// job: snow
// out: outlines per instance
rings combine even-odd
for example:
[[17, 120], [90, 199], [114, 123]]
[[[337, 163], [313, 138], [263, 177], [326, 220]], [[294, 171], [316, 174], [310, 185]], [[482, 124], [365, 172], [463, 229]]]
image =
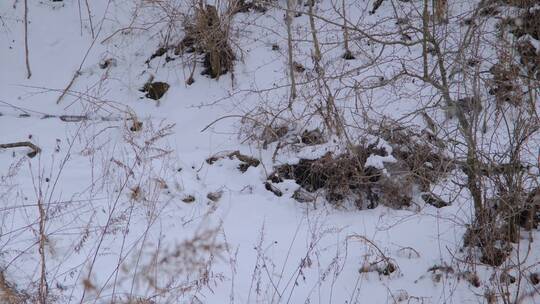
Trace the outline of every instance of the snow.
[[[339, 152], [340, 143], [335, 139], [324, 145], [283, 148], [273, 162], [274, 143], [267, 150], [245, 138], [240, 120], [247, 112], [266, 120], [265, 110], [287, 104], [286, 34], [280, 10], [240, 15], [234, 34], [240, 43], [243, 57], [237, 63], [233, 81], [228, 73], [216, 81], [199, 75], [201, 67], [197, 67], [195, 84], [185, 85], [191, 67], [186, 57], [166, 63], [163, 56], [144, 63], [160, 44], [165, 24], [153, 22], [164, 13], [150, 5], [153, 1], [89, 1], [95, 40], [92, 36], [84, 2], [29, 1], [29, 59], [33, 77], [26, 78], [23, 30], [23, 1], [0, 1], [0, 143], [30, 140], [43, 150], [35, 158], [27, 158], [25, 148], [0, 150], [0, 268], [19, 290], [36, 291], [41, 269], [39, 242], [39, 203], [47, 211], [45, 256], [49, 291], [57, 303], [108, 303], [133, 297], [148, 298], [158, 303], [474, 303], [485, 301], [483, 295], [495, 270], [475, 264], [483, 286], [475, 287], [456, 275], [444, 274], [438, 283], [428, 269], [435, 265], [462, 265], [462, 236], [473, 214], [465, 194], [457, 197], [451, 207], [437, 209], [427, 204], [418, 210], [395, 210], [382, 206], [369, 210], [330, 206], [321, 195], [314, 203], [299, 203], [290, 197], [298, 186], [292, 180], [278, 184], [284, 195], [278, 198], [263, 185], [275, 165], [320, 157], [329, 151]], [[238, 159], [225, 157], [210, 165], [205, 160], [210, 157], [236, 150], [262, 160], [261, 165], [240, 173]], [[172, 86], [158, 104], [137, 90], [152, 76]], [[381, 252], [398, 267], [389, 277], [376, 272], [360, 273], [362, 265], [381, 259]], [[373, 104], [373, 113], [406, 113], [416, 96], [412, 95], [399, 104]], [[377, 144], [388, 152], [388, 156], [370, 155], [365, 165], [383, 169], [385, 163], [395, 162], [390, 145], [382, 140]], [[295, 20], [297, 37], [309, 38], [306, 15]], [[523, 240], [521, 246], [533, 246], [528, 266], [538, 268], [539, 245]], [[67, 123], [56, 117], [42, 118], [46, 115], [86, 115], [89, 119]], [[311, 127], [309, 120], [291, 118], [290, 130], [302, 130]], [[299, 42], [299, 56], [307, 67], [310, 63], [307, 42]], [[358, 78], [391, 74], [391, 69], [382, 72], [367, 67]], [[81, 65], [81, 70], [68, 94], [57, 104], [57, 100]], [[112, 57], [117, 63], [108, 69], [100, 69], [99, 62]], [[140, 132], [130, 132], [134, 117], [144, 125]], [[223, 191], [217, 203], [207, 199], [208, 192]], [[348, 99], [343, 95], [336, 99], [349, 110]], [[304, 117], [302, 104], [290, 116]], [[375, 101], [390, 93], [373, 91]], [[339, 57], [340, 50], [328, 50], [331, 59]], [[190, 247], [197, 237], [203, 239], [201, 247]], [[361, 12], [371, 6], [367, 2], [356, 7]], [[190, 194], [196, 198], [192, 203], [181, 201]], [[275, 41], [280, 45], [280, 52], [270, 50]], [[184, 10], [183, 1], [169, 1]], [[322, 42], [331, 43], [334, 38], [330, 33]], [[170, 35], [182, 37], [175, 28]], [[362, 85], [375, 85], [368, 78]], [[131, 25], [135, 29], [116, 32]], [[204, 251], [215, 246], [215, 252]]]

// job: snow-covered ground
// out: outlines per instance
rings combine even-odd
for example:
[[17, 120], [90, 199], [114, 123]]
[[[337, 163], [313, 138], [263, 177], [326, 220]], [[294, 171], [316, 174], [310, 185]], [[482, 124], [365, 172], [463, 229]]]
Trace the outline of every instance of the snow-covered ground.
[[[15, 292], [34, 296], [27, 302], [37, 302], [40, 286], [46, 286], [50, 303], [449, 303], [488, 303], [486, 293], [496, 291], [503, 270], [464, 260], [463, 234], [473, 215], [472, 202], [459, 194], [450, 206], [438, 209], [414, 196], [415, 208], [397, 210], [382, 206], [362, 211], [346, 205], [337, 209], [318, 196], [315, 203], [300, 203], [290, 197], [299, 186], [291, 180], [279, 184], [282, 197], [265, 190], [265, 180], [277, 164], [292, 163], [302, 157], [313, 158], [342, 148], [338, 139], [321, 145], [284, 148], [275, 156], [275, 142], [266, 149], [248, 136], [252, 125], [240, 119], [248, 113], [262, 119], [264, 111], [288, 104], [288, 89], [286, 29], [282, 9], [237, 14], [232, 34], [239, 47], [233, 80], [228, 72], [217, 80], [200, 75], [201, 67], [196, 67], [194, 84], [186, 85], [192, 66], [187, 54], [167, 63], [164, 55], [146, 62], [168, 35], [175, 39], [184, 35], [180, 29], [169, 27], [166, 12], [188, 13], [188, 1], [144, 1], [122, 0], [78, 1], [28, 1], [28, 58], [32, 76], [27, 79], [24, 37], [24, 0], [2, 0], [0, 6], [0, 144], [30, 140], [42, 150], [31, 159], [26, 148], [0, 150], [0, 271]], [[374, 116], [384, 113], [396, 118], [414, 110], [409, 106], [430, 89], [407, 86], [401, 103], [373, 103]], [[510, 259], [521, 262], [528, 272], [539, 271], [538, 232], [536, 238], [531, 244], [525, 236], [518, 246], [524, 248]], [[304, 15], [294, 20], [299, 62], [310, 67], [308, 17]], [[171, 86], [158, 103], [138, 91], [151, 76]], [[320, 28], [327, 63], [340, 57], [342, 51], [332, 46], [336, 33]], [[302, 115], [303, 104], [299, 103], [290, 121], [290, 129], [301, 130], [319, 126]], [[376, 15], [367, 15], [372, 1], [356, 1], [350, 13], [375, 19], [393, 6], [384, 4]], [[261, 160], [261, 165], [240, 172], [238, 158], [225, 156], [235, 150]], [[392, 76], [391, 63], [386, 71], [366, 67], [358, 76], [366, 86], [372, 77]], [[345, 61], [332, 67], [346, 69], [367, 61], [368, 55], [357, 61]], [[391, 94], [373, 90], [375, 101]], [[522, 303], [540, 301], [537, 289], [535, 297], [526, 297]], [[521, 289], [534, 292], [530, 284], [519, 282]], [[226, 155], [210, 164], [205, 160], [216, 155]], [[373, 156], [369, 162], [392, 161]], [[337, 102], [345, 104], [351, 101], [344, 96]], [[380, 270], [369, 271], [375, 261]], [[385, 267], [394, 267], [396, 271], [385, 273]], [[104, 68], [99, 65], [109, 59], [110, 64]], [[509, 286], [510, 293], [518, 288], [516, 284]], [[378, 53], [376, 46], [366, 52]]]

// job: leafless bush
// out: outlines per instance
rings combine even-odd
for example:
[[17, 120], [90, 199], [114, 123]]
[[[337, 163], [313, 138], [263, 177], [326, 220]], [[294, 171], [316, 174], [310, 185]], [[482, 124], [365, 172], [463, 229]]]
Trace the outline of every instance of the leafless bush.
[[[257, 132], [263, 133], [260, 126], [268, 126], [272, 130], [279, 130], [281, 121], [324, 126], [325, 138], [339, 137], [346, 152], [338, 155], [327, 155], [319, 159], [303, 159], [296, 164], [277, 167], [275, 182], [283, 178], [292, 178], [308, 192], [326, 188], [326, 199], [338, 202], [351, 195], [365, 202], [376, 196], [403, 206], [402, 201], [410, 201], [411, 191], [405, 190], [402, 198], [389, 195], [394, 189], [409, 189], [418, 184], [420, 192], [431, 192], [432, 185], [440, 183], [451, 173], [452, 181], [460, 191], [465, 189], [475, 215], [470, 232], [483, 234], [474, 246], [480, 251], [479, 259], [487, 264], [501, 265], [511, 253], [521, 222], [532, 227], [536, 207], [531, 193], [535, 187], [533, 168], [537, 153], [534, 148], [538, 127], [537, 105], [538, 91], [538, 51], [528, 37], [537, 37], [534, 14], [530, 1], [480, 1], [462, 15], [455, 15], [451, 9], [432, 7], [429, 1], [392, 2], [376, 1], [376, 6], [387, 5], [394, 8], [393, 13], [368, 21], [347, 17], [346, 10], [354, 8], [337, 2], [325, 6], [319, 3], [308, 4], [311, 40], [312, 68], [304, 64], [305, 72], [295, 75], [297, 97], [292, 108], [280, 104], [275, 108], [265, 105], [263, 110], [249, 113], [260, 123]], [[366, 132], [380, 137], [391, 145], [396, 162], [384, 166], [394, 178], [388, 178], [375, 169], [375, 174], [366, 174], [365, 159], [355, 149], [357, 145], [353, 139]], [[365, 59], [353, 67], [327, 58], [332, 52], [328, 46], [319, 44], [317, 36], [321, 24], [338, 34], [346, 28], [350, 41], [350, 51]], [[379, 121], [390, 121], [388, 113], [374, 114], [373, 107], [394, 105], [391, 101], [372, 100], [374, 93], [396, 99], [397, 106], [403, 97], [419, 101], [407, 104], [412, 110], [396, 120], [422, 119], [426, 126], [414, 130], [395, 124], [380, 125]], [[266, 145], [282, 150], [285, 140], [278, 136], [267, 136]], [[505, 5], [517, 6], [520, 16], [508, 16]], [[373, 175], [377, 176], [376, 188], [368, 178]], [[293, 8], [296, 13], [307, 13], [300, 8]], [[440, 11], [431, 14], [429, 8]], [[302, 110], [295, 112], [294, 105]]]
[[127, 261], [122, 267], [117, 284], [123, 284], [124, 281], [134, 285], [137, 291], [134, 295], [124, 296], [120, 295], [114, 300], [123, 303], [171, 303], [180, 298], [185, 298], [193, 300], [206, 288], [210, 289], [217, 284], [224, 280], [223, 274], [214, 272], [213, 264], [222, 257], [224, 249], [224, 242], [218, 239], [219, 229], [208, 229], [195, 233], [191, 238], [187, 239], [176, 245], [163, 245], [158, 247], [150, 246], [143, 251], [140, 256], [133, 256], [131, 261]]
[[200, 53], [204, 54], [203, 67], [205, 68], [201, 74], [208, 75], [212, 78], [218, 78], [222, 75], [228, 72], [233, 72], [235, 56], [231, 46], [230, 37], [230, 29], [233, 16], [236, 11], [236, 6], [230, 1], [230, 7], [223, 12], [218, 11], [218, 7], [200, 2], [195, 5], [195, 11], [194, 15], [187, 18], [183, 23], [185, 35], [175, 49], [175, 54], [190, 53]]
[[373, 208], [380, 203], [397, 208], [409, 207], [412, 203], [413, 187], [419, 184], [422, 191], [430, 191], [430, 185], [446, 175], [453, 167], [451, 159], [443, 157], [443, 149], [439, 148], [437, 154], [427, 139], [418, 136], [406, 128], [398, 129], [392, 129], [388, 126], [380, 128], [381, 136], [389, 135], [388, 140], [394, 149], [392, 153], [393, 161], [388, 160], [384, 165], [385, 173], [381, 168], [371, 165], [367, 162], [369, 157], [387, 157], [391, 154], [385, 147], [374, 143], [355, 146], [349, 152], [334, 156], [331, 152], [318, 159], [302, 159], [296, 164], [288, 164], [276, 167], [275, 171], [268, 178], [277, 184], [284, 179], [293, 179], [302, 187], [309, 192], [314, 192], [323, 188], [327, 200], [338, 205], [346, 199], [352, 199], [358, 208]]

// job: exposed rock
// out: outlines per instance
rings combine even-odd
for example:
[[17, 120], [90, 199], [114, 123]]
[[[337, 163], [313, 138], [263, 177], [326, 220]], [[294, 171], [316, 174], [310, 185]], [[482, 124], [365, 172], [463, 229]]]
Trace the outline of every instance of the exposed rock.
[[276, 196], [281, 197], [283, 194], [284, 193], [270, 182], [266, 181], [268, 182], [265, 182], [265, 189], [275, 194]]
[[214, 202], [215, 202], [219, 201], [222, 196], [223, 192], [224, 191], [218, 191], [214, 192], [210, 192], [207, 194], [207, 198]]
[[293, 62], [293, 66], [294, 70], [295, 71], [299, 73], [303, 73], [306, 70], [304, 66], [301, 64], [297, 62]]
[[130, 131], [135, 132], [137, 132], [141, 130], [143, 125], [143, 123], [139, 121], [134, 120], [131, 127], [130, 126]]
[[167, 48], [163, 47], [160, 47], [153, 53], [147, 62], [148, 62], [153, 59], [157, 57], [160, 57], [167, 53]]
[[302, 144], [303, 143], [307, 145], [315, 145], [324, 143], [324, 139], [322, 133], [318, 128], [310, 131], [305, 130], [302, 134], [301, 137]]
[[432, 193], [423, 193], [421, 196], [425, 203], [433, 206], [437, 208], [441, 208], [445, 207], [450, 206], [450, 203], [444, 200], [438, 196]]
[[350, 50], [346, 50], [344, 54], [342, 56], [343, 59], [348, 60], [352, 60], [356, 59], [355, 57]]
[[185, 197], [181, 200], [185, 203], [193, 203], [195, 201], [195, 197], [193, 195], [189, 195]]
[[116, 66], [116, 60], [113, 58], [108, 58], [100, 61], [99, 64], [98, 64], [101, 69], [107, 69], [107, 68]]
[[144, 85], [142, 89], [139, 90], [142, 92], [146, 92], [145, 97], [155, 100], [160, 100], [163, 96], [168, 90], [170, 86], [167, 83], [163, 82], [149, 82]]
[[220, 155], [215, 155], [207, 159], [206, 160], [207, 163], [211, 165], [217, 161], [223, 158], [228, 157], [229, 159], [236, 158], [240, 161], [241, 161], [241, 163], [238, 167], [238, 168], [242, 173], [246, 172], [249, 168], [250, 167], [256, 167], [260, 164], [260, 160], [257, 159], [240, 153], [239, 151], [234, 151], [232, 152]]

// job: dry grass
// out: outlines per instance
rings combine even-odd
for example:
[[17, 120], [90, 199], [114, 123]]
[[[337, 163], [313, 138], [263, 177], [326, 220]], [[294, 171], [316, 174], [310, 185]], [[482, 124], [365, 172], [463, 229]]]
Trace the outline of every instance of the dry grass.
[[397, 161], [394, 171], [410, 174], [410, 176], [420, 187], [421, 191], [425, 192], [429, 192], [431, 184], [435, 184], [442, 178], [455, 168], [455, 162], [452, 158], [445, 156], [446, 146], [442, 140], [426, 130], [418, 132], [412, 128], [391, 123], [382, 124], [374, 133], [390, 143], [393, 149], [393, 154]]
[[438, 140], [433, 136], [427, 136], [422, 133], [415, 133], [413, 129], [395, 125], [384, 125], [374, 133], [391, 144], [393, 150], [392, 155], [397, 161], [385, 163], [385, 174], [382, 169], [365, 164], [370, 156], [388, 156], [389, 152], [384, 148], [375, 143], [357, 145], [346, 153], [335, 155], [328, 153], [319, 159], [302, 159], [296, 164], [287, 164], [276, 167], [275, 171], [268, 177], [272, 182], [278, 183], [286, 179], [293, 179], [304, 189], [309, 192], [315, 192], [322, 188], [328, 201], [339, 206], [343, 201], [352, 199], [359, 209], [373, 208], [380, 204], [396, 208], [402, 208], [411, 206], [414, 187], [418, 186], [422, 192], [430, 192], [431, 185], [437, 182], [455, 168], [454, 160], [444, 156], [444, 146], [437, 146]]
[[0, 271], [0, 303], [13, 304], [27, 303], [30, 296], [20, 291], [10, 282], [6, 278], [3, 271]]
[[217, 79], [222, 75], [233, 71], [235, 56], [230, 43], [230, 29], [232, 16], [232, 12], [219, 13], [217, 7], [200, 3], [195, 6], [195, 13], [193, 17], [185, 21], [184, 28], [185, 36], [176, 47], [175, 52], [176, 54], [196, 52], [204, 54], [204, 59], [203, 63], [204, 69], [202, 74]]

